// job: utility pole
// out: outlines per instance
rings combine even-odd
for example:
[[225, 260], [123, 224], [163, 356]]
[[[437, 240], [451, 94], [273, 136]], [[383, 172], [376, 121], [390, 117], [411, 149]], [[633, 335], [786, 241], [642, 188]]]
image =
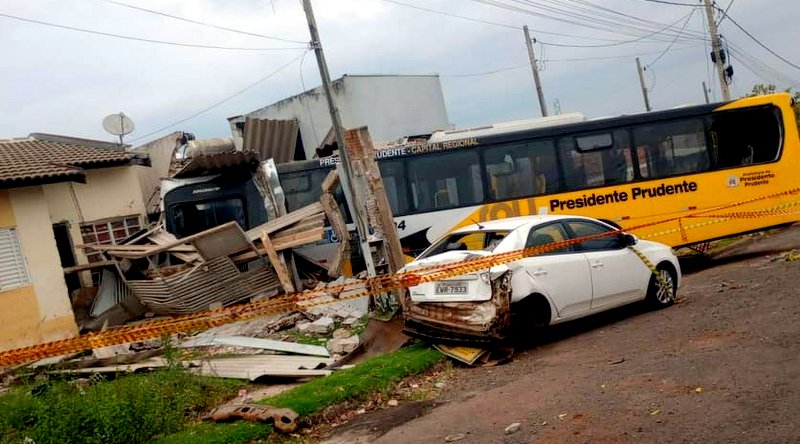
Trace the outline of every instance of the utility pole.
[[708, 93], [708, 89], [706, 85], [705, 81], [703, 81], [702, 84], [705, 101], [706, 104], [709, 104], [710, 102]]
[[538, 68], [533, 46], [532, 40], [531, 40], [528, 28], [526, 24], [523, 28], [531, 65], [535, 86], [541, 111], [542, 117], [547, 117], [548, 115], [547, 107], [540, 81]]
[[640, 59], [638, 56], [636, 59], [636, 64], [641, 88], [643, 96], [646, 109], [647, 113], [651, 111], [651, 107], [649, 101], [648, 92], [645, 85], [643, 74], [643, 70], [641, 66]]
[[714, 55], [713, 60], [715, 66], [718, 73], [723, 100], [727, 101], [731, 100], [729, 88], [726, 77], [724, 62], [722, 59], [721, 46], [716, 23], [713, 12], [713, 9], [711, 0], [704, 0], [706, 17], [708, 22], [708, 26], [711, 39], [712, 49]]
[[310, 45], [314, 49], [320, 73], [327, 100], [332, 123], [337, 142], [340, 161], [338, 165], [342, 187], [345, 194], [348, 207], [356, 226], [368, 276], [376, 276], [375, 268], [368, 239], [369, 233], [365, 219], [360, 207], [355, 200], [355, 193], [351, 186], [352, 170], [345, 146], [345, 139], [344, 132], [339, 111], [335, 101], [329, 73], [310, 0], [302, 0], [303, 7], [306, 15], [311, 39]]

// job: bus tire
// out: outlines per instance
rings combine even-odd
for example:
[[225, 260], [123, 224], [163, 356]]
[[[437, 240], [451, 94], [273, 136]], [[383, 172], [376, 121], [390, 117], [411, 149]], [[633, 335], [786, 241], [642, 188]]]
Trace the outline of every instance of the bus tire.
[[651, 274], [646, 297], [646, 302], [651, 308], [658, 309], [664, 308], [674, 304], [677, 291], [676, 274], [671, 264], [665, 263], [661, 263], [656, 268], [657, 273], [661, 276], [665, 283], [671, 287], [668, 290], [664, 288], [655, 274]]

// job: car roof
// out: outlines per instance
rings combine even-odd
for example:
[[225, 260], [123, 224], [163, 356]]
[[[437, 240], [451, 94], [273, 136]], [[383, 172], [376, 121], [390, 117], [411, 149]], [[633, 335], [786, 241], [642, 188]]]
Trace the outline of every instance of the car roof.
[[581, 219], [596, 220], [591, 218], [571, 215], [534, 215], [530, 216], [523, 216], [493, 220], [480, 223], [480, 227], [478, 224], [471, 224], [453, 231], [452, 233], [459, 233], [475, 231], [512, 231], [525, 226], [532, 226], [555, 221], [569, 219]]

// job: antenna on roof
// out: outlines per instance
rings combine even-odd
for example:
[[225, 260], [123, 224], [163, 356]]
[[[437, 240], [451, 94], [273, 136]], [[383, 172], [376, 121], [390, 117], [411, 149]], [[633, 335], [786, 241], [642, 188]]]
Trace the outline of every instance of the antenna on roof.
[[123, 145], [123, 137], [126, 135], [131, 133], [135, 128], [134, 121], [122, 112], [115, 114], [111, 114], [105, 117], [102, 123], [104, 130], [111, 134], [118, 136], [120, 145]]

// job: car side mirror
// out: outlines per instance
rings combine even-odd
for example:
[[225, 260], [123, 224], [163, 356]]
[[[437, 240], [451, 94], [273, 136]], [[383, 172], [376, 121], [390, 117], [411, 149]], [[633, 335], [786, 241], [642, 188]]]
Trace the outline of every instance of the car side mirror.
[[632, 246], [637, 244], [638, 240], [633, 234], [630, 234], [626, 233], [622, 236], [624, 236], [625, 242], [627, 246]]

